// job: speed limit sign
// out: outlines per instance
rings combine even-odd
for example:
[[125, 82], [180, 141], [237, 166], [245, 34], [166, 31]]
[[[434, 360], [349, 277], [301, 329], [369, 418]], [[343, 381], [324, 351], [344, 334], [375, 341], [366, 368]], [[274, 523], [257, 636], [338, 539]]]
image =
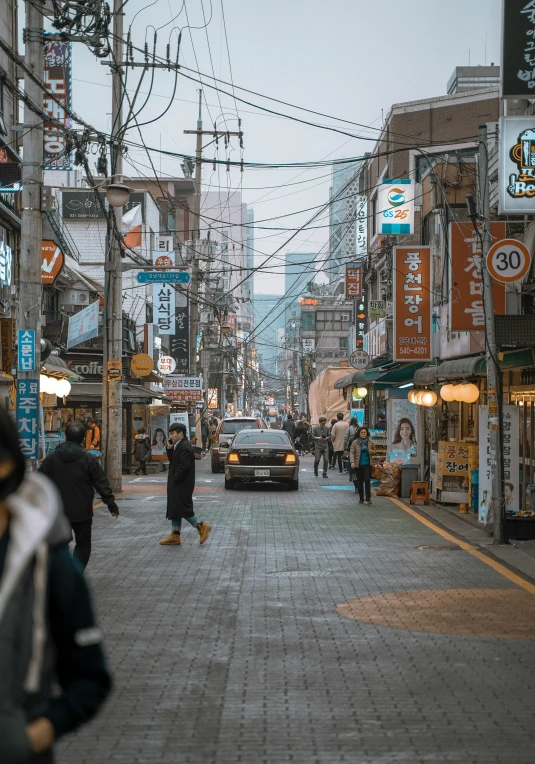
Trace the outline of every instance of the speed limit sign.
[[508, 283], [520, 280], [527, 274], [530, 268], [531, 260], [529, 251], [523, 243], [514, 239], [504, 239], [492, 245], [487, 255], [486, 262], [487, 268], [493, 279], [503, 283]]

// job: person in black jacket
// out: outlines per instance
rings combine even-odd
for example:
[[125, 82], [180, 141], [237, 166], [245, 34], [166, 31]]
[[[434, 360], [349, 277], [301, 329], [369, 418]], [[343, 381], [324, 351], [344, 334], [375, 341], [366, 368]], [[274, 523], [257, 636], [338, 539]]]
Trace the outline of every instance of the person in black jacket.
[[16, 427], [5, 410], [0, 405], [0, 699], [0, 763], [5, 764], [52, 764], [54, 741], [87, 722], [97, 713], [110, 691], [111, 681], [102, 650], [102, 633], [95, 623], [88, 588], [81, 571], [68, 552], [71, 531], [62, 510], [57, 490], [47, 478], [37, 473], [27, 472]]
[[203, 521], [199, 521], [194, 512], [193, 501], [193, 493], [195, 485], [195, 455], [192, 447], [188, 439], [185, 424], [173, 423], [169, 431], [169, 446], [167, 450], [169, 462], [167, 493], [167, 512], [166, 517], [172, 521], [172, 527], [171, 534], [166, 538], [160, 540], [160, 545], [181, 545], [181, 522], [183, 518], [198, 530], [201, 544], [205, 542], [211, 530], [211, 526]]
[[282, 429], [285, 430], [293, 442], [295, 440], [295, 436], [296, 426], [292, 416], [293, 415], [289, 413], [287, 417], [282, 426]]
[[119, 511], [108, 480], [96, 457], [86, 451], [82, 446], [85, 436], [85, 430], [80, 423], [75, 422], [67, 426], [65, 434], [66, 441], [57, 447], [55, 451], [45, 458], [39, 471], [48, 476], [56, 485], [60, 493], [65, 513], [71, 524], [75, 540], [74, 556], [83, 568], [87, 566], [91, 552], [91, 537], [94, 489], [98, 492], [114, 518], [118, 517]]

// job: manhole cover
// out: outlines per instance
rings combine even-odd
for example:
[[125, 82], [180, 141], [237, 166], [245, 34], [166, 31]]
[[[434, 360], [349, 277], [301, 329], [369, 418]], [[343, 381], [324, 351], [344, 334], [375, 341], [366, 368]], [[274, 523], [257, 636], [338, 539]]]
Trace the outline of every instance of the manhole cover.
[[327, 569], [325, 570], [308, 570], [286, 571], [276, 571], [268, 572], [267, 575], [278, 577], [287, 578], [297, 578], [320, 577], [326, 576], [333, 572], [332, 569]]
[[423, 545], [419, 547], [420, 550], [425, 551], [461, 551], [461, 547], [455, 544], [446, 544], [442, 545]]

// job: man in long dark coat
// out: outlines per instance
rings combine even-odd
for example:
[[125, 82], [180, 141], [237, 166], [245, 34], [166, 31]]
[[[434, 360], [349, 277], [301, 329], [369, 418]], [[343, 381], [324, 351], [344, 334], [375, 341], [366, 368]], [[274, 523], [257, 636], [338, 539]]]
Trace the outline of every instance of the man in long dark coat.
[[159, 541], [160, 545], [180, 545], [181, 541], [180, 533], [182, 519], [184, 519], [198, 530], [201, 545], [205, 542], [211, 530], [211, 526], [203, 521], [199, 521], [194, 512], [193, 501], [193, 493], [195, 485], [195, 457], [193, 449], [188, 439], [185, 425], [176, 423], [171, 425], [169, 432], [169, 446], [167, 450], [169, 462], [167, 493], [167, 519], [172, 520], [172, 531], [168, 537]]

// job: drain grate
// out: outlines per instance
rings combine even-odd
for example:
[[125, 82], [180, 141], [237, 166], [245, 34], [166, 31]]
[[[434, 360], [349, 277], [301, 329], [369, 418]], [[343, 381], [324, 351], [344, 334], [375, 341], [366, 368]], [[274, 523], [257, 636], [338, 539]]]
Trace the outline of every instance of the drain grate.
[[420, 550], [425, 551], [461, 551], [461, 547], [455, 544], [446, 544], [442, 545], [423, 545], [419, 547]]
[[275, 571], [267, 572], [266, 575], [283, 578], [298, 578], [321, 577], [329, 575], [334, 572], [332, 569], [326, 569], [322, 570], [308, 570], [286, 571]]

